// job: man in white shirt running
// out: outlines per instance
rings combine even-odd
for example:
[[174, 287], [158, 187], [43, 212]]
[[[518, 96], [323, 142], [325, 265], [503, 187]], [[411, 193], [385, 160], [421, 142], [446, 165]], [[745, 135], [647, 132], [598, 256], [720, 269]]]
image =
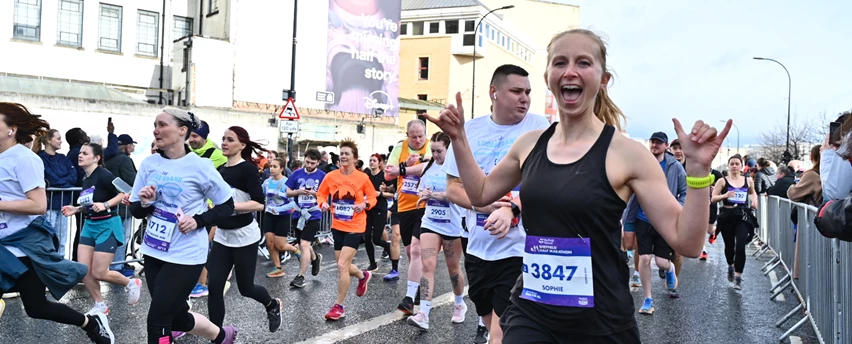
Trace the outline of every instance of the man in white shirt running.
[[[525, 234], [522, 226], [518, 221], [520, 206], [517, 187], [508, 197], [485, 208], [472, 207], [459, 178], [459, 173], [451, 145], [442, 171], [448, 173], [447, 196], [451, 202], [469, 210], [465, 216], [469, 237], [465, 264], [469, 285], [469, 296], [490, 334], [490, 344], [502, 343], [502, 331], [499, 325], [499, 318], [510, 303], [510, 292], [522, 271]], [[529, 131], [549, 128], [550, 122], [541, 115], [528, 114], [531, 87], [527, 71], [518, 66], [507, 64], [497, 68], [492, 77], [488, 95], [492, 103], [493, 114], [473, 119], [465, 123], [465, 130], [475, 159], [487, 175], [507, 153], [514, 142], [520, 135]]]

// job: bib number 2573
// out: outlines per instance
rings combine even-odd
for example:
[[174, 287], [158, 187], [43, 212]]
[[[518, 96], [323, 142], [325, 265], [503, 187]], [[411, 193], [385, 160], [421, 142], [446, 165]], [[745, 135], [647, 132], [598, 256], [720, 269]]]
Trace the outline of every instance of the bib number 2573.
[[527, 236], [524, 253], [523, 278], [524, 286], [520, 297], [535, 302], [558, 306], [589, 308], [594, 307], [594, 297], [590, 239], [586, 238], [564, 238]]

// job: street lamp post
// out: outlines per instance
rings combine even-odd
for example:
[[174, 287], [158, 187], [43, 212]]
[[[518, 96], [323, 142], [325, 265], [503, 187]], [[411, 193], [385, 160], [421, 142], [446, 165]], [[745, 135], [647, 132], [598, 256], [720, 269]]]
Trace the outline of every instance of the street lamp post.
[[752, 58], [756, 60], [770, 61], [774, 62], [781, 66], [785, 71], [788, 77], [788, 87], [787, 122], [786, 145], [786, 150], [784, 154], [785, 163], [789, 162], [792, 157], [790, 150], [790, 113], [791, 91], [791, 80], [790, 73], [784, 65], [778, 61], [770, 58], [756, 57]]
[[[737, 126], [735, 126], [737, 125], [732, 123], [737, 132], [737, 154], [740, 154], [740, 133]], [[727, 122], [726, 120], [720, 120], [720, 122], [724, 123], [728, 123]]]
[[474, 117], [475, 99], [475, 92], [476, 70], [475, 66], [476, 62], [476, 48], [478, 44], [478, 31], [479, 27], [484, 19], [490, 14], [496, 11], [501, 10], [514, 8], [514, 5], [508, 5], [498, 8], [494, 9], [486, 13], [478, 22], [475, 28], [474, 33], [473, 57], [472, 65], [473, 73], [473, 78], [471, 92], [471, 104], [470, 108], [471, 112], [471, 119], [475, 118]]

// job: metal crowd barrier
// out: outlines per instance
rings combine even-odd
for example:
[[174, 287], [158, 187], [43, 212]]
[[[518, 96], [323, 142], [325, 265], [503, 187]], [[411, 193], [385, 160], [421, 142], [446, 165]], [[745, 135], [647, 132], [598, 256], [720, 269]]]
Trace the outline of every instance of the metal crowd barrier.
[[[761, 196], [759, 210], [761, 222], [761, 228], [757, 234], [765, 245], [754, 255], [760, 256], [771, 251], [775, 256], [762, 267], [765, 275], [781, 266], [784, 276], [769, 289], [771, 301], [790, 288], [795, 295], [799, 304], [777, 322], [775, 326], [780, 327], [798, 314], [801, 318], [778, 339], [781, 343], [805, 323], [811, 323], [819, 343], [829, 344], [852, 343], [852, 287], [852, 266], [852, 243], [826, 238], [819, 233], [813, 222], [818, 208], [774, 196], [769, 197]], [[797, 223], [793, 223], [790, 216], [794, 210], [798, 214]]]

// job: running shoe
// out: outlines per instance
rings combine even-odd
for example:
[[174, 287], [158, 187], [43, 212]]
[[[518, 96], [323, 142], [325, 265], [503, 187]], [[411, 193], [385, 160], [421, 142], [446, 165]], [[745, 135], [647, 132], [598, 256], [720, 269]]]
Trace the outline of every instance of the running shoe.
[[676, 299], [680, 298], [680, 297], [679, 293], [675, 290], [672, 290], [668, 292], [669, 299], [670, 298]]
[[87, 315], [94, 315], [100, 313], [107, 315], [109, 314], [109, 310], [107, 305], [104, 303], [98, 304], [96, 303], [90, 310], [85, 313]]
[[301, 251], [299, 247], [297, 246], [295, 246], [296, 250], [293, 254], [296, 258], [297, 261], [301, 261]]
[[1, 299], [0, 300], [0, 317], [2, 317], [3, 311], [4, 313], [6, 307], [5, 303], [6, 302]]
[[666, 284], [667, 288], [670, 292], [675, 291], [678, 285], [678, 280], [675, 271], [666, 271], [665, 274], [666, 280]]
[[734, 282], [733, 287], [736, 290], [741, 290], [742, 288], [742, 278], [740, 277], [736, 277]]
[[658, 269], [658, 273], [660, 278], [663, 279], [667, 278], [666, 277], [665, 272], [663, 269]]
[[377, 263], [373, 262], [374, 263], [370, 263], [369, 267], [365, 270], [372, 272], [376, 271], [378, 268]]
[[398, 306], [397, 310], [398, 309], [406, 315], [411, 315], [413, 314], [414, 304], [413, 299], [407, 296], [401, 301], [401, 302]]
[[131, 265], [127, 264], [123, 266], [123, 268], [119, 270], [121, 274], [128, 278], [132, 278], [135, 274], [135, 270]]
[[699, 259], [703, 261], [706, 261], [708, 257], [708, 253], [706, 251], [702, 251], [701, 255], [700, 255]]
[[127, 301], [128, 305], [134, 305], [138, 303], [141, 295], [141, 290], [142, 280], [133, 278], [135, 279], [130, 279], [130, 283], [127, 288]]
[[368, 271], [363, 271], [364, 277], [365, 278], [359, 279], [358, 284], [356, 290], [356, 296], [361, 297], [366, 294], [366, 293], [368, 289], [368, 283], [372, 277], [372, 273]]
[[[9, 293], [4, 293], [2, 297], [2, 299], [8, 299], [20, 297], [20, 293], [16, 292], [13, 292]], [[82, 283], [81, 281], [80, 283]]]
[[96, 325], [92, 331], [87, 330], [87, 336], [91, 339], [93, 343], [100, 344], [115, 344], [115, 337], [109, 326], [109, 323], [106, 315], [102, 313], [96, 313], [87, 315], [89, 323], [95, 321]]
[[270, 272], [265, 275], [269, 278], [277, 278], [284, 277], [285, 275], [285, 271], [280, 267], [274, 267]]
[[735, 273], [733, 264], [728, 267], [728, 278], [729, 282], [733, 282], [734, 280]]
[[463, 304], [458, 304], [454, 305], [453, 310], [451, 321], [451, 322], [455, 324], [459, 324], [464, 323], [466, 315], [468, 308], [465, 303], [461, 303]]
[[222, 342], [222, 344], [234, 344], [236, 341], [237, 336], [239, 331], [239, 329], [233, 326], [226, 326], [222, 327], [222, 329], [225, 334], [225, 338]]
[[269, 331], [273, 333], [277, 331], [280, 327], [282, 322], [282, 317], [281, 313], [283, 306], [282, 301], [278, 298], [272, 300], [276, 304], [269, 310], [267, 310], [267, 315], [269, 323]]
[[186, 334], [185, 332], [179, 331], [171, 331], [171, 333], [172, 339], [176, 340], [185, 336]]
[[209, 295], [209, 292], [208, 287], [200, 284], [196, 284], [190, 295], [190, 297], [194, 298], [198, 298], [203, 297]]
[[387, 250], [383, 250], [381, 257], [383, 259], [388, 259], [390, 258], [389, 251]]
[[637, 311], [641, 314], [653, 315], [651, 314], [653, 314], [655, 310], [653, 304], [653, 299], [651, 298], [646, 298], [644, 301], [643, 306]]
[[632, 250], [627, 250], [626, 252], [628, 259], [632, 259], [634, 254]]
[[407, 318], [407, 322], [408, 324], [419, 328], [425, 330], [429, 330], [429, 320], [427, 315], [423, 312], [419, 312], [415, 315]]
[[714, 233], [715, 234], [710, 234], [708, 241], [710, 244], [714, 244], [717, 238], [716, 234]]
[[291, 287], [300, 288], [304, 288], [305, 284], [305, 280], [304, 276], [300, 275], [297, 275], [290, 284]]
[[312, 271], [311, 272], [313, 276], [317, 276], [320, 272], [320, 269], [322, 261], [322, 256], [320, 253], [316, 253], [316, 259], [312, 260], [311, 263], [312, 267]]
[[641, 287], [642, 285], [641, 280], [639, 275], [635, 275], [635, 273], [632, 277], [631, 282], [631, 287]]
[[486, 326], [478, 325], [474, 341], [475, 344], [484, 344], [488, 343], [489, 338], [489, 334], [488, 330]]
[[345, 311], [343, 306], [338, 304], [335, 304], [331, 309], [325, 316], [325, 319], [335, 321], [345, 317]]
[[398, 280], [399, 278], [399, 274], [397, 270], [391, 270], [391, 272], [387, 274], [387, 275], [383, 277], [384, 281], [391, 281]]

